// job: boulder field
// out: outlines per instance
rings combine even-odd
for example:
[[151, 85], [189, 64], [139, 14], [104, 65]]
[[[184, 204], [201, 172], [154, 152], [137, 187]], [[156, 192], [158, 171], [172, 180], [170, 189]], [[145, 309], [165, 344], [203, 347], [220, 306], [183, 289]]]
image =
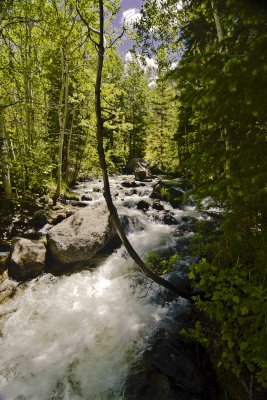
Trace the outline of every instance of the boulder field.
[[11, 251], [8, 260], [8, 276], [18, 281], [24, 281], [34, 278], [43, 273], [48, 266], [48, 262], [54, 265], [58, 265], [66, 267], [90, 260], [100, 251], [113, 242], [118, 238], [112, 223], [108, 209], [104, 201], [99, 201], [78, 211], [55, 226], [50, 229], [47, 234], [47, 241], [36, 241], [17, 237], [12, 240]]

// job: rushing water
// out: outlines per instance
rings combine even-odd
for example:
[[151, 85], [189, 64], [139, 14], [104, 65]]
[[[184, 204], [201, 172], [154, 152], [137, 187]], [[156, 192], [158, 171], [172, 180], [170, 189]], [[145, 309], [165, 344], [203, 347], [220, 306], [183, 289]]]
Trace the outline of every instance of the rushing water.
[[[140, 356], [153, 332], [166, 315], [168, 307], [157, 304], [152, 299], [158, 289], [155, 285], [149, 286], [146, 279], [136, 279], [139, 273], [135, 270], [124, 249], [120, 248], [102, 262], [101, 266], [94, 270], [86, 270], [67, 276], [57, 277], [47, 274], [32, 281], [19, 290], [15, 298], [0, 306], [0, 315], [4, 315], [2, 333], [0, 340], [0, 399], [11, 400], [82, 400], [123, 399], [123, 385], [130, 365]], [[120, 180], [112, 180], [112, 189], [121, 215], [127, 216], [130, 241], [142, 256], [149, 250], [172, 247], [178, 240], [174, 234], [177, 226], [164, 225], [155, 215], [155, 210], [145, 213], [136, 209], [136, 203], [141, 199], [147, 199], [152, 189], [148, 186], [137, 188], [135, 193], [129, 197], [131, 189], [121, 190]], [[76, 189], [80, 194], [89, 193], [97, 201], [101, 195], [96, 191], [96, 184], [91, 182], [82, 185]], [[172, 210], [178, 219], [185, 215], [196, 215], [194, 208], [190, 207], [186, 210]]]

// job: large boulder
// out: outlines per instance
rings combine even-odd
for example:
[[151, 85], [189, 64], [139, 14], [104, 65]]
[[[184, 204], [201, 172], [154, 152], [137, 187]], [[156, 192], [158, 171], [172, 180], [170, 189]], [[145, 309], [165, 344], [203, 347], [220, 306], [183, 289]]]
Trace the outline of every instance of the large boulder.
[[132, 158], [127, 164], [125, 168], [125, 172], [129, 174], [134, 174], [136, 170], [140, 168], [141, 170], [144, 169], [148, 170], [148, 162], [143, 159], [139, 158]]
[[139, 167], [134, 170], [135, 180], [138, 181], [144, 181], [148, 176], [148, 170], [145, 168], [143, 167]]
[[43, 272], [45, 266], [46, 252], [46, 248], [43, 243], [35, 242], [31, 240], [17, 237], [12, 240], [11, 251], [8, 263], [8, 275], [12, 278], [16, 280], [22, 281], [26, 280], [31, 279], [39, 275]]
[[96, 253], [104, 248], [113, 239], [115, 239], [115, 230], [111, 221], [110, 214], [104, 201], [101, 201], [88, 206], [80, 210], [54, 227], [49, 231], [47, 236], [49, 252], [53, 259], [61, 264], [73, 264], [89, 260], [94, 257]]

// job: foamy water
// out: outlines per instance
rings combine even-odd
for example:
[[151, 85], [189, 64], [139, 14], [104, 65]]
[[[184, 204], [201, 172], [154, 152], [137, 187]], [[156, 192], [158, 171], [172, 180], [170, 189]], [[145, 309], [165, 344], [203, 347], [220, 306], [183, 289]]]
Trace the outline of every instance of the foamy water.
[[[145, 278], [142, 284], [136, 285], [136, 279], [132, 279], [137, 273], [123, 248], [120, 248], [105, 260], [100, 267], [91, 271], [87, 270], [67, 276], [57, 277], [47, 274], [30, 282], [18, 292], [14, 299], [0, 306], [0, 315], [5, 315], [0, 344], [0, 399], [11, 400], [94, 400], [109, 399], [118, 400], [123, 398], [123, 387], [130, 365], [141, 356], [150, 336], [167, 313], [167, 309], [150, 300], [158, 289], [156, 285], [148, 286], [149, 281]], [[133, 207], [126, 207], [119, 201], [119, 211], [132, 222], [129, 226], [129, 238], [139, 254], [144, 255], [147, 251], [174, 246], [177, 239], [173, 238], [174, 227], [155, 222], [151, 213], [144, 214]], [[179, 219], [182, 215], [194, 213], [193, 208], [186, 211], [177, 210], [175, 216]], [[133, 201], [140, 201], [140, 196], [133, 197]]]
[[[46, 275], [29, 283], [26, 289], [21, 291], [16, 298], [0, 308], [0, 315], [15, 310], [6, 320], [0, 341], [1, 364], [0, 369], [0, 393], [3, 399], [47, 400], [52, 399], [120, 399], [125, 377], [130, 364], [138, 357], [149, 336], [166, 313], [166, 309], [149, 301], [153, 294], [154, 288], [144, 297], [144, 287], [135, 287], [131, 278], [128, 260], [123, 249], [119, 250], [110, 256], [103, 265], [93, 272], [85, 271], [68, 276], [56, 278], [50, 275]], [[140, 232], [131, 235], [134, 243], [143, 253], [147, 248], [167, 245], [170, 228], [153, 226], [149, 233]]]

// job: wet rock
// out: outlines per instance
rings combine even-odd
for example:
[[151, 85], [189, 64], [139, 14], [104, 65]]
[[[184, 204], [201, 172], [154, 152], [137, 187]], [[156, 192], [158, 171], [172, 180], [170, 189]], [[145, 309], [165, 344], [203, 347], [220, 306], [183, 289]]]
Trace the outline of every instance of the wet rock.
[[68, 203], [70, 204], [74, 207], [86, 207], [87, 205], [87, 204], [80, 201], [73, 201], [73, 200]]
[[143, 200], [140, 200], [137, 204], [137, 209], [140, 210], [144, 211], [145, 213], [149, 208], [150, 204], [147, 202]]
[[92, 198], [86, 195], [82, 195], [81, 198], [82, 201], [92, 201]]
[[177, 181], [160, 181], [154, 186], [152, 194], [149, 196], [152, 198], [158, 199], [160, 200], [169, 202], [174, 208], [178, 207], [182, 204], [183, 198], [185, 191], [181, 188], [178, 185], [177, 187], [178, 183]]
[[70, 193], [67, 193], [60, 197], [60, 199], [69, 200], [77, 200], [78, 202], [79, 198], [79, 195], [77, 193], [73, 192], [68, 192]]
[[114, 228], [106, 205], [104, 201], [102, 201], [86, 207], [52, 228], [48, 233], [47, 237], [48, 241], [48, 246], [50, 254], [54, 260], [62, 264], [73, 264], [79, 262], [90, 260], [98, 251], [102, 249], [112, 240], [116, 237]]
[[127, 188], [131, 188], [136, 187], [138, 186], [136, 182], [134, 181], [123, 181], [121, 184], [122, 187]]
[[8, 263], [8, 272], [9, 276], [16, 280], [22, 281], [30, 279], [35, 277], [39, 275], [43, 272], [45, 266], [46, 250], [44, 244], [32, 241], [28, 239], [22, 238], [14, 238], [12, 241], [10, 257]]
[[66, 214], [64, 213], [60, 213], [62, 214], [59, 214], [56, 216], [55, 217], [52, 221], [52, 225], [56, 225], [63, 221], [65, 218], [66, 220]]
[[156, 210], [160, 211], [164, 210], [164, 208], [162, 204], [158, 201], [154, 201], [152, 205], [152, 208]]
[[39, 210], [35, 212], [31, 221], [31, 225], [35, 227], [36, 229], [40, 229], [46, 225], [48, 223], [49, 223], [48, 217], [45, 211], [46, 210]]
[[[193, 293], [193, 289], [191, 283], [191, 282], [188, 277], [188, 266], [186, 266], [180, 265], [180, 269], [178, 271], [176, 270], [172, 272], [170, 272], [164, 275], [164, 278], [170, 282], [178, 289], [186, 290], [189, 292]], [[176, 294], [164, 288], [163, 293], [164, 300], [168, 302], [172, 301], [177, 297]]]
[[178, 221], [170, 214], [165, 214], [162, 219], [163, 222], [168, 225], [177, 225], [178, 223]]
[[7, 279], [5, 279], [0, 285], [0, 304], [14, 296], [15, 293], [17, 289], [17, 283], [11, 280]]
[[170, 383], [167, 377], [156, 371], [143, 368], [135, 373], [129, 376], [126, 382], [123, 399], [126, 400], [138, 400], [142, 399], [151, 400], [175, 400], [176, 398], [174, 392], [171, 387]]
[[122, 226], [124, 230], [128, 230], [129, 229], [129, 225], [130, 225], [128, 216], [124, 215], [120, 217], [120, 221]]
[[203, 392], [205, 386], [204, 383], [204, 379], [198, 367], [194, 353], [185, 347], [184, 343], [177, 342], [173, 343], [166, 339], [158, 339], [151, 349], [144, 352], [143, 357], [146, 362], [154, 367], [163, 374], [174, 380], [177, 385], [183, 388], [183, 389], [192, 393], [199, 393]]
[[143, 181], [146, 180], [146, 179], [148, 175], [148, 173], [147, 169], [139, 167], [140, 168], [136, 168], [134, 172], [135, 178], [135, 180], [139, 181]]

